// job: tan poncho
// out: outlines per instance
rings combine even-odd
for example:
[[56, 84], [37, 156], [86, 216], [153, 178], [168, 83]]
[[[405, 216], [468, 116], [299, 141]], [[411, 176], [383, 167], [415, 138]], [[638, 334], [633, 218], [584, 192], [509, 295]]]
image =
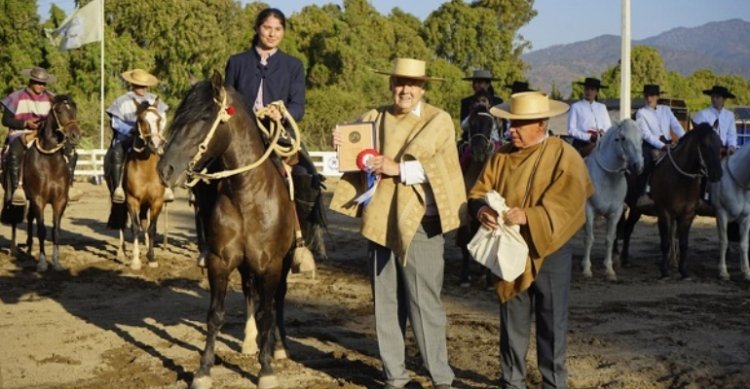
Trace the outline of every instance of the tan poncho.
[[410, 114], [395, 116], [391, 110], [391, 105], [372, 110], [361, 117], [360, 121], [374, 121], [378, 132], [379, 152], [397, 162], [417, 160], [423, 167], [429, 183], [408, 186], [401, 183], [400, 177], [382, 177], [369, 204], [363, 208], [352, 201], [367, 190], [364, 174], [357, 172], [344, 174], [337, 186], [330, 206], [332, 210], [354, 217], [362, 216], [361, 232], [364, 237], [393, 251], [403, 262], [407, 251], [425, 213], [425, 195], [431, 190], [439, 215], [443, 234], [457, 228], [466, 217], [466, 198], [463, 179], [458, 160], [453, 122], [447, 113], [422, 101], [420, 117]]
[[[521, 227], [521, 233], [529, 247], [529, 256], [525, 272], [513, 282], [499, 281], [496, 285], [497, 293], [503, 303], [529, 287], [534, 280], [546, 257], [559, 249], [575, 234], [585, 221], [585, 207], [587, 198], [593, 194], [593, 186], [584, 162], [575, 149], [558, 138], [552, 137], [539, 144], [525, 149], [517, 149], [511, 145], [504, 146], [490, 161], [469, 193], [469, 199], [482, 199], [487, 192], [494, 189], [505, 198], [509, 207], [520, 207], [525, 210], [527, 217], [527, 225]], [[532, 174], [531, 187], [526, 203], [522, 204]], [[534, 166], [538, 159], [539, 163], [534, 174]]]

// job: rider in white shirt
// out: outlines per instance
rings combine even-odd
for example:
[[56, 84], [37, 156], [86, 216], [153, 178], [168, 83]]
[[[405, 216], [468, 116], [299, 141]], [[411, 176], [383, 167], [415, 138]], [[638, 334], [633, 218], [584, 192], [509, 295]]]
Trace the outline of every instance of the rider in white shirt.
[[584, 86], [583, 99], [571, 105], [570, 111], [568, 117], [568, 134], [574, 138], [574, 146], [583, 146], [589, 143], [596, 143], [597, 139], [611, 126], [611, 120], [609, 114], [605, 105], [596, 101], [600, 89], [606, 89], [607, 85], [602, 85], [600, 80], [595, 78], [585, 78], [584, 82], [577, 83]]
[[727, 98], [736, 98], [726, 87], [715, 85], [710, 90], [703, 90], [703, 94], [711, 96], [711, 106], [697, 113], [692, 120], [695, 124], [707, 123], [711, 125], [720, 137], [722, 145], [722, 153], [732, 154], [736, 151], [737, 145], [737, 138], [736, 121], [733, 112], [723, 108]]

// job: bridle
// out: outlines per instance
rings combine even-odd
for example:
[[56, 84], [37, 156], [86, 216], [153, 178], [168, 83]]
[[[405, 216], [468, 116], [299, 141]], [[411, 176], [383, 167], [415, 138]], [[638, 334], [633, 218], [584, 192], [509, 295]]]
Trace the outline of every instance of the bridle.
[[38, 151], [44, 154], [53, 154], [62, 149], [65, 145], [69, 138], [67, 132], [68, 128], [79, 123], [77, 119], [72, 119], [64, 123], [62, 123], [55, 108], [60, 105], [70, 106], [70, 103], [67, 99], [53, 104], [50, 111], [55, 121], [56, 127], [52, 130], [56, 133], [62, 135], [62, 138], [56, 146], [50, 149], [46, 149], [40, 144], [38, 136], [33, 142]]
[[221, 179], [249, 171], [261, 165], [273, 152], [282, 157], [290, 157], [299, 151], [301, 140], [289, 136], [292, 145], [286, 146], [280, 145], [278, 142], [285, 130], [281, 120], [271, 120], [270, 130], [262, 124], [262, 119], [270, 115], [270, 107], [274, 106], [292, 127], [299, 137], [300, 133], [296, 122], [286, 108], [282, 101], [273, 102], [256, 112], [256, 122], [260, 131], [269, 139], [269, 143], [265, 151], [258, 160], [250, 164], [238, 168], [211, 173], [207, 173], [207, 169], [203, 168], [200, 172], [196, 168], [206, 152], [211, 141], [220, 125], [229, 121], [234, 113], [235, 109], [232, 105], [228, 105], [226, 91], [223, 87], [220, 92], [221, 100], [213, 99], [219, 107], [217, 115], [203, 141], [199, 144], [198, 149], [186, 168], [187, 181], [186, 186], [191, 188], [200, 181], [207, 182], [211, 180]]
[[140, 147], [136, 146], [135, 142], [133, 143], [132, 148], [135, 152], [141, 153], [147, 148], [153, 152], [156, 152], [155, 147], [151, 138], [160, 139], [164, 139], [162, 133], [158, 131], [154, 133], [150, 131], [144, 131], [144, 127], [142, 124], [141, 116], [145, 117], [146, 113], [150, 112], [154, 113], [157, 117], [156, 125], [157, 129], [161, 128], [162, 119], [163, 119], [161, 114], [157, 108], [158, 104], [158, 97], [154, 104], [150, 105], [139, 114], [136, 122], [136, 126], [139, 139], [143, 142], [144, 146]]
[[677, 172], [684, 176], [692, 179], [696, 179], [708, 176], [708, 171], [706, 163], [700, 145], [697, 147], [700, 166], [698, 173], [689, 173], [680, 168], [674, 158], [672, 154], [671, 147], [667, 146], [666, 154], [670, 162]]
[[[622, 128], [618, 126], [616, 131], [619, 132], [615, 135], [614, 141], [618, 143], [620, 159], [622, 160], [624, 166], [617, 168], [613, 169], [607, 168], [599, 158], [599, 152], [594, 152], [593, 154], [594, 160], [599, 167], [603, 170], [608, 173], [615, 174], [624, 174], [627, 170], [627, 161], [625, 161], [623, 156], [626, 154], [624, 144], [625, 137], [621, 134]], [[596, 148], [599, 149], [602, 147], [603, 143], [600, 138], [597, 138], [597, 143]]]
[[[471, 149], [471, 144], [474, 139], [477, 138], [482, 142], [484, 146], [482, 151], [486, 154], [490, 154], [495, 151], [495, 145], [490, 138], [486, 135], [482, 133], [473, 133], [472, 126], [469, 126], [468, 134], [469, 142], [469, 146], [473, 155], [473, 149]], [[486, 112], [478, 112], [477, 115], [489, 117], [493, 122], [493, 126], [495, 125], [494, 121], [494, 117], [490, 114]]]

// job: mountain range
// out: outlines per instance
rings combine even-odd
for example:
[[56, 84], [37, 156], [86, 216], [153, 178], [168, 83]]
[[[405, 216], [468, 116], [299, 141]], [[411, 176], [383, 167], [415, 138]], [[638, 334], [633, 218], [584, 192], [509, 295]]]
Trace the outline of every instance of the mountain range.
[[[693, 28], [678, 27], [652, 37], [631, 41], [631, 47], [644, 45], [656, 48], [664, 61], [666, 68], [687, 76], [700, 69], [709, 69], [718, 74], [735, 74], [750, 79], [750, 22], [739, 19], [732, 19], [727, 21], [712, 22]], [[613, 35], [602, 35], [592, 39], [568, 44], [558, 45], [524, 54], [521, 59], [530, 67], [526, 72], [527, 77], [533, 87], [550, 92], [553, 82], [564, 96], [569, 96], [571, 89], [571, 82], [581, 77], [588, 76], [599, 77], [603, 71], [617, 63], [620, 57], [620, 37]]]

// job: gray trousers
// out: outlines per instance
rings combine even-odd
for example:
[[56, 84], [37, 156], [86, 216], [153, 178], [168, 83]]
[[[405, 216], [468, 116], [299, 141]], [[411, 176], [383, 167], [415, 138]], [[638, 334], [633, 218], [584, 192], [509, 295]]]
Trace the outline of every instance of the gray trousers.
[[376, 329], [380, 354], [383, 364], [385, 378], [388, 384], [398, 387], [406, 385], [410, 380], [405, 364], [405, 334], [408, 318], [411, 324], [425, 367], [429, 372], [434, 385], [451, 384], [455, 376], [448, 362], [446, 336], [446, 314], [440, 298], [443, 281], [444, 262], [443, 253], [444, 238], [439, 231], [425, 232], [431, 230], [430, 226], [423, 223], [424, 227], [420, 227], [409, 248], [406, 267], [402, 266], [395, 255], [387, 248], [371, 243], [369, 261], [375, 309]]
[[544, 388], [565, 388], [567, 376], [566, 359], [569, 294], [571, 279], [572, 250], [568, 242], [561, 249], [546, 258], [537, 277], [528, 290], [515, 297], [500, 307], [501, 328], [500, 333], [500, 346], [502, 371], [501, 386], [505, 388], [526, 388], [526, 356], [529, 344], [532, 316], [536, 316], [537, 363], [542, 375]]

